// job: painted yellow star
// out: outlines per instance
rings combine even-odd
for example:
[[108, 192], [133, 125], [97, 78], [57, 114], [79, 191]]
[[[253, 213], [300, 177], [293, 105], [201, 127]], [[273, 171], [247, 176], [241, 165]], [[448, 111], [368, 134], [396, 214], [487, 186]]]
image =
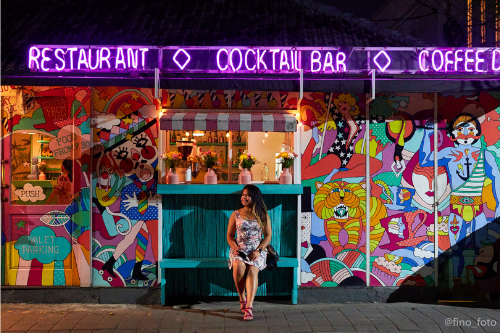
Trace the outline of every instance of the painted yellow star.
[[131, 104], [127, 103], [125, 103], [124, 102], [123, 107], [125, 110], [129, 108], [130, 108]]
[[52, 179], [51, 182], [51, 184], [53, 188], [57, 186], [58, 186], [58, 180], [56, 179]]
[[127, 134], [126, 136], [126, 140], [130, 140], [129, 141], [132, 139], [133, 135], [131, 134]]
[[133, 121], [131, 118], [127, 117], [125, 118], [123, 118], [122, 121], [127, 124], [131, 125]]
[[137, 101], [137, 100], [140, 96], [140, 95], [136, 93], [132, 93], [131, 95], [132, 97], [131, 98]]

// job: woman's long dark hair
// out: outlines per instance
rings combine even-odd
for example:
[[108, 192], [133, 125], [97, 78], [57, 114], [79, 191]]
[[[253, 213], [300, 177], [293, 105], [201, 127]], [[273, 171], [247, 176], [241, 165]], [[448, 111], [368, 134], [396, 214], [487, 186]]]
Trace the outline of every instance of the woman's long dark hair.
[[62, 164], [64, 167], [68, 172], [68, 176], [71, 182], [73, 182], [73, 162], [70, 158], [63, 160]]
[[264, 202], [262, 194], [260, 190], [257, 186], [249, 184], [244, 186], [243, 190], [247, 190], [253, 204], [252, 207], [252, 213], [257, 219], [262, 228], [265, 228], [268, 222], [267, 218], [268, 214], [267, 208]]

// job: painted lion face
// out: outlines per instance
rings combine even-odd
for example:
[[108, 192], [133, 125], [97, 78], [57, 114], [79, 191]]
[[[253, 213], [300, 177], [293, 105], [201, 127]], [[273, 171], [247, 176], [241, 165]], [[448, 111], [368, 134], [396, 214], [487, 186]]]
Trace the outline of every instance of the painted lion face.
[[355, 183], [351, 184], [344, 181], [337, 181], [324, 184], [320, 182], [316, 182], [317, 191], [314, 197], [314, 210], [318, 217], [325, 220], [332, 219], [340, 221], [344, 221], [348, 219], [364, 216], [366, 203], [365, 200], [366, 196], [365, 191], [360, 185]]

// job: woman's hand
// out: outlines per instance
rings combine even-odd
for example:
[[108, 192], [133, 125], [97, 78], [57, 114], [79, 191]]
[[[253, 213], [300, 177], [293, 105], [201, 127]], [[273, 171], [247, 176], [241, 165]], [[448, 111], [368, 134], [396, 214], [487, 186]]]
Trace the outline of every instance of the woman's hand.
[[252, 252], [248, 256], [251, 261], [254, 261], [260, 258], [261, 252], [257, 250], [256, 250]]

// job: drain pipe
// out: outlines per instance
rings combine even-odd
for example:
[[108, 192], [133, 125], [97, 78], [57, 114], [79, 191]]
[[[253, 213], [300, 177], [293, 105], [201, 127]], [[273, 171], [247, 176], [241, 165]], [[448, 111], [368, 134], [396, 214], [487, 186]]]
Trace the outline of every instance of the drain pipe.
[[[302, 220], [301, 199], [301, 193], [297, 197], [297, 222], [296, 257], [300, 266], [296, 268], [298, 272], [296, 275], [296, 279], [293, 283], [300, 287], [301, 279], [300, 281], [301, 263], [301, 232], [302, 234], [301, 225]], [[301, 184], [301, 158], [300, 160], [301, 148], [300, 144], [301, 142], [301, 133], [303, 129], [303, 126], [297, 126], [297, 131], [294, 137], [294, 150], [300, 156], [294, 164], [294, 184]], [[300, 88], [299, 97], [297, 105], [297, 112], [299, 115], [299, 123], [300, 121], [300, 108], [301, 102], [303, 98], [303, 70], [301, 67], [300, 72]]]
[[365, 231], [366, 239], [365, 243], [366, 255], [366, 286], [370, 288], [370, 273], [371, 269], [370, 260], [370, 217], [371, 209], [370, 205], [371, 201], [370, 176], [370, 132], [370, 125], [369, 106], [371, 102], [375, 99], [375, 68], [371, 72], [372, 78], [372, 82], [371, 97], [367, 100], [366, 105], [366, 117], [365, 122], [366, 126], [365, 133], [365, 145], [366, 183], [366, 224]]
[[[435, 287], [438, 288], [438, 249], [439, 251], [438, 242], [438, 202], [439, 198], [437, 198], [438, 188], [438, 124], [438, 94], [434, 93], [434, 143], [434, 230], [434, 263], [435, 283]], [[426, 140], [425, 136], [423, 139]]]

